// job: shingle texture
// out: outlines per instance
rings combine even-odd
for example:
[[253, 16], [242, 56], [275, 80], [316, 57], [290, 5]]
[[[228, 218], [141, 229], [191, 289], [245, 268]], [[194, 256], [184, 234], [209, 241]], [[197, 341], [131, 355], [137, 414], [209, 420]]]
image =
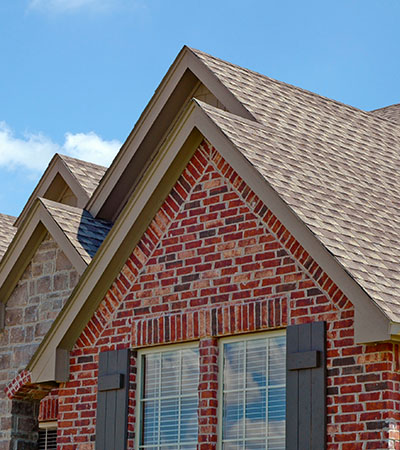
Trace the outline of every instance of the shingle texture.
[[3, 257], [17, 230], [13, 225], [16, 219], [15, 217], [7, 215], [0, 214], [0, 259]]
[[64, 155], [59, 155], [65, 163], [68, 168], [72, 173], [89, 196], [90, 197], [93, 193], [107, 169], [107, 168], [96, 164], [77, 159]]
[[204, 110], [246, 158], [263, 176], [343, 266], [392, 320], [400, 321], [400, 135], [400, 127], [375, 115], [282, 83], [195, 51], [202, 60], [254, 116], [255, 121], [245, 119], [201, 103]]
[[400, 125], [400, 104], [395, 104], [389, 106], [371, 111], [370, 113], [380, 117], [383, 119], [387, 120]]
[[45, 199], [39, 199], [42, 203], [86, 263], [89, 264], [91, 260], [106, 237], [112, 225], [104, 220], [94, 219], [89, 212], [82, 209], [58, 203]]

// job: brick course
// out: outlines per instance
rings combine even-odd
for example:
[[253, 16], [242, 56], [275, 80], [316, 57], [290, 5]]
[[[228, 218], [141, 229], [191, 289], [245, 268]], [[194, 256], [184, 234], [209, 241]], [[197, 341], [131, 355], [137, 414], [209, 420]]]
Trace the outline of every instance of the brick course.
[[[328, 408], [328, 449], [333, 450], [399, 448], [400, 399], [399, 346], [394, 344], [358, 345], [354, 344], [354, 309], [351, 303], [272, 213], [257, 197], [214, 148], [203, 142], [129, 258], [71, 352], [71, 380], [60, 387], [58, 444], [61, 450], [84, 450], [93, 448], [95, 429], [97, 368], [98, 352], [119, 348], [146, 346], [199, 339], [201, 375], [199, 390], [199, 450], [215, 450], [218, 364], [217, 337], [242, 332], [273, 329], [291, 324], [327, 320]], [[129, 448], [133, 449], [136, 371], [133, 355], [129, 415]]]
[[[78, 280], [78, 274], [51, 236], [47, 235], [39, 247], [7, 302], [5, 318], [5, 329], [0, 332], [0, 450], [8, 450], [12, 428], [11, 424], [12, 410], [16, 411], [15, 405], [17, 400], [13, 401], [6, 397], [5, 388], [13, 379], [18, 380], [23, 384], [28, 382], [29, 374], [22, 372], [56, 317]], [[49, 389], [39, 395], [37, 388], [32, 387], [40, 398], [47, 393]], [[13, 423], [18, 423], [16, 417]], [[17, 386], [10, 386], [11, 390]], [[10, 388], [6, 394], [11, 393]]]

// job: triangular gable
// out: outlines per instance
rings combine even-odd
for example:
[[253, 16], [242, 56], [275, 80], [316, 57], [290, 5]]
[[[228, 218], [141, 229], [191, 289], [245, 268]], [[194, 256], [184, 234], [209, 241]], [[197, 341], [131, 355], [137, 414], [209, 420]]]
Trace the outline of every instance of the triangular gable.
[[[0, 308], [3, 308], [21, 276], [46, 234], [49, 233], [57, 243], [80, 276], [84, 271], [111, 228], [111, 224], [93, 219], [87, 212], [82, 209], [60, 204], [46, 199], [38, 198], [33, 204], [23, 223], [19, 227], [0, 264], [0, 295], [1, 301]], [[4, 325], [0, 322], [0, 328]]]
[[[261, 174], [256, 170], [198, 104], [191, 102], [180, 122], [171, 133], [150, 165], [92, 262], [89, 269], [82, 277], [77, 287], [29, 364], [35, 382], [55, 380], [58, 364], [56, 356], [62, 354], [61, 364], [65, 364], [65, 352], [72, 348], [86, 324], [95, 312], [104, 296], [148, 226], [160, 206], [172, 188], [201, 141], [205, 138], [213, 145], [227, 162], [241, 177], [319, 265], [355, 306], [355, 328], [357, 342], [372, 342], [390, 339], [390, 323], [388, 319], [354, 280], [332, 256], [307, 227], [279, 196]], [[69, 376], [67, 370], [58, 382]]]
[[104, 167], [59, 154], [55, 154], [19, 216], [15, 222], [15, 226], [19, 227], [29, 213], [30, 209], [37, 198], [44, 198], [65, 204], [82, 208], [86, 205], [89, 199], [106, 170]]
[[92, 215], [97, 218], [102, 218], [113, 222], [121, 211], [144, 172], [149, 162], [157, 152], [160, 144], [192, 97], [207, 101], [242, 117], [252, 119], [253, 117], [206, 65], [202, 63], [196, 52], [185, 46], [181, 51], [163, 79], [129, 136], [88, 203], [87, 208]]

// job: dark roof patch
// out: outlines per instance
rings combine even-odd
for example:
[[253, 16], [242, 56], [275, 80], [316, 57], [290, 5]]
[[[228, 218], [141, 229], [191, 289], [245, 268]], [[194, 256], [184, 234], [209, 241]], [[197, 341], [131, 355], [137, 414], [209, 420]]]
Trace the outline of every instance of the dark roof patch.
[[103, 220], [93, 218], [90, 213], [82, 209], [62, 204], [45, 199], [39, 199], [48, 211], [75, 248], [85, 262], [89, 264], [91, 260], [106, 237], [111, 228], [112, 224]]

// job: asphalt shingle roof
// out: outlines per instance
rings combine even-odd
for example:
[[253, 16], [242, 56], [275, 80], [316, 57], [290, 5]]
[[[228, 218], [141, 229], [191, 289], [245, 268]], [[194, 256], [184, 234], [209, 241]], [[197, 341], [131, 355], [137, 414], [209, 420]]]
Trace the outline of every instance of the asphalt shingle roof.
[[375, 115], [274, 80], [199, 52], [194, 51], [202, 60], [255, 117], [254, 122], [199, 102], [203, 109], [248, 160], [261, 174], [386, 314], [394, 321], [400, 320], [400, 127]]
[[370, 113], [380, 117], [384, 119], [400, 125], [400, 104], [395, 104], [389, 106], [371, 111]]
[[0, 214], [0, 259], [3, 257], [17, 230], [13, 225], [16, 219], [15, 217], [3, 214]]
[[107, 169], [106, 167], [85, 161], [73, 158], [69, 156], [59, 154], [60, 158], [64, 161], [66, 165], [78, 181], [90, 198], [93, 193]]
[[84, 261], [89, 264], [100, 246], [106, 237], [111, 228], [112, 224], [103, 220], [93, 218], [90, 213], [82, 209], [62, 204], [42, 198], [40, 200], [50, 214], [78, 252]]

